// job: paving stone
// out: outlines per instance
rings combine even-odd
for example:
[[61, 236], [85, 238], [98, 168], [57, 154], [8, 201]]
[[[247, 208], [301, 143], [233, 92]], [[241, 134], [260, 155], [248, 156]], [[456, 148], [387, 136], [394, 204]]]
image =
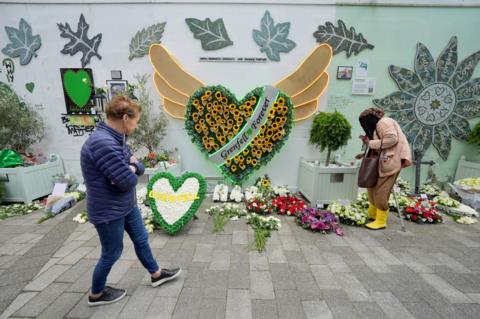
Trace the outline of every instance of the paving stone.
[[415, 291], [415, 293], [419, 298], [419, 300], [423, 300], [431, 306], [438, 313], [439, 313], [442, 318], [447, 319], [456, 319], [465, 318], [465, 313], [458, 309], [453, 306], [449, 301], [449, 300], [436, 290], [424, 290], [422, 291]]
[[318, 299], [322, 297], [320, 290], [317, 285], [314, 277], [311, 272], [296, 272], [298, 273], [293, 273], [293, 275], [297, 289], [298, 296], [302, 300], [313, 300]]
[[301, 251], [300, 245], [298, 243], [293, 235], [281, 235], [279, 236], [281, 243], [282, 247], [284, 251]]
[[[142, 268], [137, 268], [131, 267], [125, 274], [116, 286], [127, 290], [127, 295], [131, 295], [134, 293], [138, 286], [144, 284], [143, 281], [146, 276], [149, 277], [146, 270]], [[163, 284], [162, 287], [163, 289]]]
[[69, 285], [64, 283], [53, 283], [45, 289], [39, 293], [33, 298], [24, 306], [17, 311], [15, 315], [21, 317], [36, 317], [48, 306], [53, 302], [66, 290]]
[[250, 251], [249, 254], [249, 258], [250, 268], [252, 271], [269, 270], [269, 265], [267, 256], [263, 253], [260, 253], [256, 251]]
[[454, 272], [459, 273], [469, 274], [473, 272], [456, 260], [447, 255], [443, 253], [436, 253], [435, 256], [438, 260], [448, 267], [452, 269]]
[[84, 294], [78, 293], [68, 293], [68, 292], [61, 295], [49, 306], [38, 316], [38, 319], [47, 319], [64, 318], [69, 311], [73, 308], [83, 295]]
[[436, 274], [421, 274], [422, 278], [429, 284], [435, 288], [435, 289], [452, 303], [467, 303], [471, 301], [467, 296], [444, 280]]
[[275, 299], [275, 296], [272, 281], [271, 275], [269, 271], [250, 271], [250, 294], [252, 299]]
[[346, 291], [350, 301], [358, 301], [365, 302], [372, 301], [368, 292], [361, 283], [355, 276], [354, 274], [349, 273], [345, 273], [340, 276], [336, 277], [342, 288]]
[[172, 281], [164, 283], [159, 287], [155, 290], [157, 290], [156, 296], [159, 297], [173, 297], [178, 298], [184, 286], [185, 280], [186, 278], [189, 274], [190, 270], [182, 269], [182, 272], [180, 276], [176, 279]]
[[370, 252], [370, 249], [360, 241], [356, 238], [352, 236], [344, 236], [342, 237], [355, 252], [362, 252], [366, 253]]
[[139, 318], [143, 318], [146, 314], [148, 310], [150, 305], [154, 299], [157, 291], [151, 287], [147, 286], [139, 286], [131, 296], [126, 304], [123, 308], [118, 318], [121, 319]]
[[418, 273], [434, 273], [434, 271], [429, 267], [421, 263], [409, 253], [400, 253], [399, 256], [401, 261], [410, 268], [414, 271]]
[[210, 262], [212, 261], [212, 257], [214, 246], [215, 245], [209, 244], [197, 244], [197, 247], [194, 254], [193, 261], [198, 262]]
[[211, 298], [204, 298], [198, 319], [221, 319], [225, 318], [226, 314], [226, 294], [224, 294], [223, 298], [209, 299]]
[[232, 233], [232, 245], [247, 245], [248, 243], [247, 231], [235, 230]]
[[305, 314], [307, 319], [333, 319], [333, 315], [330, 310], [326, 302], [325, 301], [315, 300], [311, 300], [309, 301], [303, 301], [302, 304]]
[[383, 247], [370, 247], [369, 249], [385, 263], [385, 264], [390, 265], [402, 265], [403, 263], [385, 248]]
[[273, 284], [274, 290], [286, 290], [284, 289], [292, 290], [296, 289], [295, 281], [293, 277], [289, 268], [288, 264], [283, 264], [277, 263], [279, 264], [270, 264], [270, 272]]
[[38, 277], [41, 274], [47, 270], [52, 266], [56, 264], [62, 258], [50, 258], [42, 267], [35, 277], [34, 278]]
[[0, 316], [0, 319], [7, 319], [26, 304], [39, 293], [37, 292], [25, 292], [20, 294], [19, 294]]
[[214, 249], [213, 254], [212, 261], [210, 264], [210, 269], [213, 270], [228, 270], [230, 265], [230, 251], [226, 249]]
[[128, 303], [130, 296], [126, 296], [126, 297], [116, 303], [102, 306], [100, 307], [94, 307], [95, 311], [91, 318], [92, 319], [107, 319], [105, 318], [111, 319], [118, 318], [118, 317], [124, 306]]
[[176, 304], [172, 318], [197, 318], [199, 315], [202, 303], [203, 303], [203, 289], [199, 288], [183, 288]]
[[277, 307], [279, 315], [279, 318], [299, 319], [306, 318], [302, 303], [300, 299], [296, 294], [294, 290], [279, 290], [275, 292], [275, 298], [277, 302]]
[[75, 264], [81, 259], [93, 250], [94, 250], [94, 247], [79, 247], [79, 248], [56, 263], [59, 264], [64, 264], [71, 265]]
[[84, 244], [84, 242], [75, 240], [76, 241], [71, 241], [62, 246], [60, 249], [58, 249], [52, 257], [56, 257], [63, 258], [70, 254], [71, 253]]
[[409, 302], [402, 302], [402, 303], [407, 310], [417, 319], [424, 319], [439, 318], [441, 317], [439, 313], [435, 311], [432, 307], [427, 304], [423, 303], [421, 303], [415, 302], [417, 303]]
[[274, 300], [266, 300], [254, 299], [251, 301], [252, 313], [252, 318], [255, 319], [275, 319], [279, 318], [276, 301]]
[[71, 267], [70, 265], [54, 265], [49, 269], [44, 272], [28, 284], [24, 289], [28, 291], [40, 291], [44, 289], [53, 282], [61, 275]]
[[480, 287], [478, 283], [474, 280], [475, 275], [466, 274], [458, 273], [444, 272], [446, 273], [438, 273], [438, 277], [439, 276], [450, 284], [457, 289], [464, 293], [476, 293], [480, 291]]
[[230, 268], [228, 278], [228, 289], [250, 289], [250, 267], [248, 263], [234, 263], [230, 264]]
[[354, 302], [353, 305], [357, 313], [359, 318], [368, 319], [384, 319], [388, 318], [387, 316], [382, 310], [377, 303], [373, 302]]
[[394, 295], [389, 292], [372, 292], [372, 297], [377, 303], [381, 308], [388, 318], [403, 319], [407, 319], [414, 318], [412, 315]]
[[468, 293], [466, 294], [473, 302], [477, 302], [475, 303], [480, 304], [480, 293]]
[[455, 304], [454, 307], [455, 307], [465, 314], [467, 318], [478, 319], [478, 318], [480, 314], [480, 305], [476, 304], [465, 303], [463, 304]]
[[326, 264], [326, 260], [322, 257], [321, 251], [314, 245], [301, 245], [301, 249], [308, 264], [313, 265], [324, 265]]
[[133, 264], [134, 262], [130, 260], [118, 260], [114, 265], [111, 270], [107, 278], [107, 283], [110, 284], [116, 284], [123, 278], [125, 274]]
[[91, 318], [93, 314], [94, 314], [96, 310], [95, 307], [90, 307], [87, 302], [88, 298], [88, 293], [85, 293], [79, 300], [72, 310], [68, 313], [67, 317], [72, 318]]
[[42, 237], [43, 239], [43, 234], [35, 234], [29, 233], [25, 233], [17, 236], [15, 236], [6, 242], [8, 245], [8, 243], [19, 244], [34, 243], [38, 242]]
[[278, 245], [267, 244], [267, 249], [266, 249], [268, 261], [271, 263], [287, 263], [287, 260], [284, 254], [282, 247]]
[[147, 319], [158, 319], [156, 318], [169, 319], [172, 315], [178, 298], [156, 296], [152, 301], [144, 318]]
[[82, 259], [65, 272], [54, 281], [59, 282], [73, 283], [77, 281], [83, 274], [92, 269], [93, 269], [96, 263], [94, 260], [88, 259]]
[[252, 303], [250, 293], [248, 290], [240, 289], [228, 289], [227, 296], [226, 314], [225, 319], [252, 319]]
[[232, 245], [231, 252], [230, 262], [233, 263], [248, 263], [249, 261], [249, 250], [247, 245]]
[[334, 280], [335, 277], [333, 273], [327, 265], [311, 265], [310, 267], [317, 284], [320, 289], [340, 289], [341, 287], [338, 281]]
[[378, 259], [378, 257], [374, 254], [370, 252], [359, 252], [358, 254], [363, 260], [372, 270], [372, 271], [380, 273], [390, 273], [391, 269], [382, 261]]

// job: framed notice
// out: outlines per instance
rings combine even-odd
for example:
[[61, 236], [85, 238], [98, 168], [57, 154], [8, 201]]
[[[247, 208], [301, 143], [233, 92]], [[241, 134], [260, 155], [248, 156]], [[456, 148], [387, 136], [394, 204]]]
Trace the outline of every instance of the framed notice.
[[375, 91], [375, 88], [376, 82], [375, 78], [354, 78], [352, 82], [352, 95], [373, 95]]

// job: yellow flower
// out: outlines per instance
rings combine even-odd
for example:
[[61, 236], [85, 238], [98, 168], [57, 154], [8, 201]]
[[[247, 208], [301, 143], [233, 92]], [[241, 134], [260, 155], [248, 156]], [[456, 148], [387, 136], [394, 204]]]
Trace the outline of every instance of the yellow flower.
[[215, 96], [217, 99], [217, 100], [221, 99], [222, 95], [220, 91], [216, 91]]
[[257, 160], [256, 159], [252, 159], [251, 161], [251, 165], [255, 167], [257, 164]]
[[247, 148], [245, 148], [242, 153], [243, 153], [244, 156], [248, 155], [249, 151], [249, 149]]
[[242, 163], [240, 163], [239, 166], [241, 170], [245, 170], [246, 168], [246, 166]]
[[265, 187], [269, 187], [270, 183], [271, 182], [267, 179], [263, 179], [262, 182], [262, 186]]
[[235, 172], [237, 169], [236, 164], [235, 166], [234, 164], [230, 166], [230, 170], [233, 172]]

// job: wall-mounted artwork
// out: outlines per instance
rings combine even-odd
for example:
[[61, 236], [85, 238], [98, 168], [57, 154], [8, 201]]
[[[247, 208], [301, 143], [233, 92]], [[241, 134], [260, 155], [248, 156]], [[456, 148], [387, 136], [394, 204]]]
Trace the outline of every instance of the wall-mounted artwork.
[[61, 120], [63, 124], [67, 130], [67, 134], [76, 137], [80, 137], [88, 134], [88, 135], [92, 134], [94, 130], [96, 125], [101, 119], [99, 116], [93, 115], [76, 115], [62, 114]]
[[327, 43], [332, 47], [334, 55], [344, 51], [346, 52], [347, 57], [351, 57], [352, 53], [356, 55], [364, 49], [374, 49], [374, 46], [368, 43], [361, 33], [357, 33], [353, 26], [349, 30], [342, 20], [338, 20], [338, 28], [332, 22], [325, 22], [327, 24], [318, 26], [318, 30], [313, 33], [313, 35], [319, 43]]
[[25, 87], [28, 92], [33, 93], [33, 91], [35, 87], [35, 86], [34, 82], [29, 82], [25, 84]]
[[128, 86], [128, 82], [125, 80], [107, 80], [106, 82], [107, 84], [109, 100], [110, 100], [116, 95], [120, 94], [124, 94], [127, 90]]
[[4, 67], [6, 74], [6, 78], [9, 83], [12, 83], [14, 80], [14, 74], [15, 68], [14, 61], [10, 58], [5, 58], [2, 62], [2, 66]]
[[287, 139], [294, 122], [308, 118], [316, 112], [319, 98], [327, 86], [329, 77], [325, 71], [331, 60], [332, 52], [329, 45], [318, 45], [296, 70], [273, 85], [266, 85], [255, 88], [244, 97], [239, 99], [229, 90], [221, 85], [209, 86], [185, 71], [162, 45], [154, 44], [150, 50], [150, 58], [155, 70], [154, 82], [158, 91], [162, 96], [165, 112], [174, 117], [185, 119], [185, 128], [192, 141], [209, 160], [214, 164], [224, 177], [237, 184], [241, 184], [253, 173], [268, 163], [281, 149]]
[[229, 46], [233, 44], [228, 35], [222, 18], [212, 22], [208, 17], [204, 21], [193, 18], [187, 18], [185, 20], [189, 28], [193, 34], [195, 39], [200, 39], [203, 50], [211, 51], [212, 50], [217, 50]]
[[351, 66], [338, 66], [337, 69], [337, 74], [336, 78], [338, 79], [345, 80], [350, 80], [352, 77], [353, 71], [353, 67]]
[[453, 137], [461, 141], [466, 141], [471, 131], [469, 119], [480, 116], [480, 78], [472, 78], [475, 68], [480, 60], [480, 50], [474, 53], [457, 64], [457, 38], [453, 36], [436, 61], [433, 58], [427, 47], [421, 43], [417, 43], [417, 49], [413, 71], [393, 65], [389, 66], [389, 72], [400, 90], [380, 99], [372, 100], [375, 105], [391, 112], [390, 116], [399, 122], [412, 146], [413, 150], [423, 155], [432, 143], [442, 158], [446, 160], [449, 154]]
[[61, 51], [62, 54], [68, 54], [72, 56], [79, 52], [82, 52], [81, 65], [83, 69], [90, 62], [91, 58], [95, 56], [99, 59], [102, 59], [98, 52], [98, 49], [102, 38], [102, 34], [100, 33], [89, 39], [87, 34], [90, 26], [91, 25], [87, 24], [83, 14], [81, 14], [78, 24], [76, 33], [73, 31], [68, 23], [63, 24], [59, 23], [57, 24], [59, 29], [61, 32], [60, 37], [66, 38], [70, 40], [64, 47]]
[[142, 30], [137, 32], [130, 42], [129, 48], [130, 54], [128, 59], [131, 60], [136, 57], [139, 58], [144, 56], [148, 54], [149, 46], [155, 43], [161, 43], [161, 39], [163, 34], [166, 23], [159, 23], [152, 25], [147, 28], [143, 28]]
[[92, 99], [94, 92], [94, 87], [92, 71], [91, 69], [61, 68], [60, 72], [63, 86], [66, 108], [68, 114], [91, 114], [91, 108], [95, 105]]
[[275, 24], [268, 10], [267, 10], [262, 18], [260, 30], [253, 29], [253, 37], [256, 44], [260, 46], [260, 51], [266, 54], [271, 61], [280, 61], [280, 53], [289, 53], [296, 45], [296, 43], [288, 38], [290, 27], [290, 22], [279, 23]]
[[19, 23], [19, 28], [5, 26], [5, 30], [10, 42], [6, 47], [2, 49], [2, 53], [12, 58], [20, 58], [20, 65], [27, 65], [31, 61], [32, 57], [37, 57], [36, 51], [41, 47], [41, 39], [40, 35], [33, 35], [32, 28], [22, 17]]

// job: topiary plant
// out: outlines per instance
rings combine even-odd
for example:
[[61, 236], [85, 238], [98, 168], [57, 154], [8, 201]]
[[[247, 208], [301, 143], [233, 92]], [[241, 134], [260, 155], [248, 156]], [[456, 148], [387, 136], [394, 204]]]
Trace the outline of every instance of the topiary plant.
[[314, 117], [312, 127], [310, 133], [310, 142], [320, 148], [321, 151], [327, 150], [326, 166], [329, 166], [330, 160], [331, 152], [337, 150], [341, 147], [347, 144], [348, 141], [351, 137], [351, 125], [343, 115], [337, 111], [332, 112], [321, 112]]
[[152, 153], [156, 151], [166, 134], [166, 129], [169, 121], [163, 112], [157, 115], [153, 114], [152, 111], [153, 102], [150, 98], [150, 95], [146, 87], [150, 75], [144, 75], [136, 75], [135, 77], [138, 83], [135, 87], [138, 95], [137, 100], [142, 109], [141, 116], [137, 128], [129, 139], [132, 150], [137, 151], [140, 147], [144, 147], [148, 149], [149, 153]]
[[0, 149], [11, 149], [20, 152], [24, 152], [33, 144], [40, 141], [45, 136], [45, 127], [43, 118], [39, 114], [23, 101], [18, 96], [7, 84], [0, 82]]
[[480, 122], [478, 122], [475, 126], [471, 132], [469, 136], [468, 143], [476, 145], [480, 147]]

